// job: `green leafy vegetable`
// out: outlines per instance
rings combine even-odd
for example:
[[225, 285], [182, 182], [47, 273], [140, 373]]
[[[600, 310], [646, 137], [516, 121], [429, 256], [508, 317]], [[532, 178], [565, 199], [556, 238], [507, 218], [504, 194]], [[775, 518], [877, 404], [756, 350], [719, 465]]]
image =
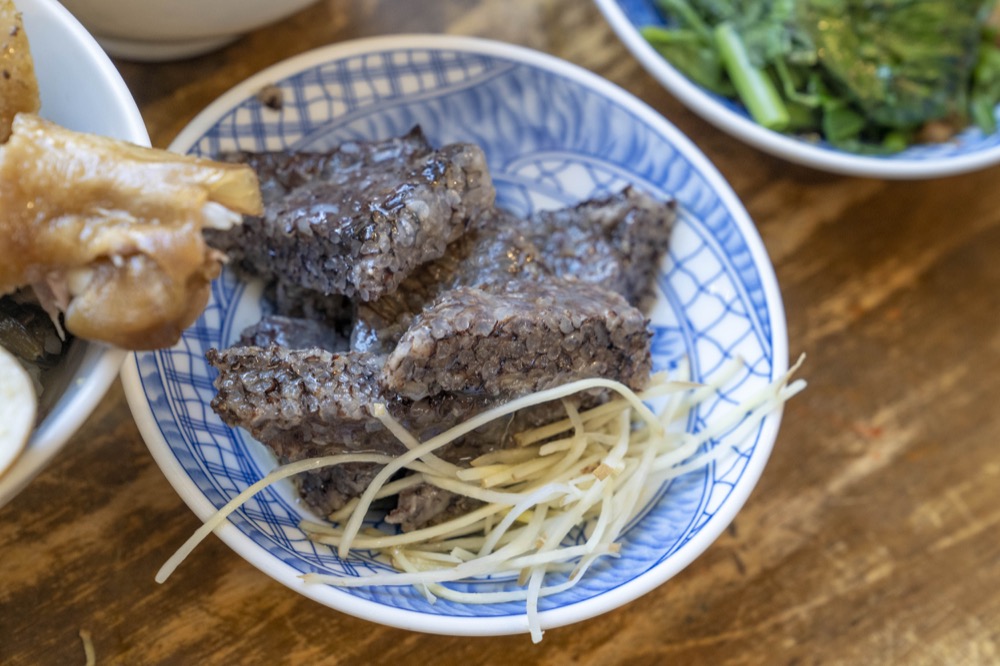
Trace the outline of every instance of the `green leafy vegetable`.
[[770, 129], [783, 130], [787, 127], [790, 119], [788, 111], [767, 72], [761, 67], [756, 65], [751, 58], [749, 50], [733, 24], [729, 22], [723, 22], [717, 26], [714, 32], [716, 45], [724, 66], [740, 97], [747, 106], [752, 116], [761, 124]]
[[973, 123], [990, 133], [997, 130], [994, 112], [1000, 100], [1000, 49], [989, 17], [997, 0], [656, 0], [668, 26], [648, 26], [642, 32], [648, 42], [690, 79], [714, 93], [740, 100], [756, 121], [769, 129], [820, 136], [833, 145], [856, 152], [895, 152], [918, 140], [926, 125], [946, 125], [956, 132]]
[[[973, 121], [986, 132], [991, 133], [998, 131], [997, 124], [994, 113], [997, 102], [1000, 97], [1000, 49], [985, 47], [980, 50], [979, 57], [973, 72], [973, 82], [969, 104]], [[984, 40], [990, 45], [998, 44], [994, 29], [990, 28], [984, 36]]]

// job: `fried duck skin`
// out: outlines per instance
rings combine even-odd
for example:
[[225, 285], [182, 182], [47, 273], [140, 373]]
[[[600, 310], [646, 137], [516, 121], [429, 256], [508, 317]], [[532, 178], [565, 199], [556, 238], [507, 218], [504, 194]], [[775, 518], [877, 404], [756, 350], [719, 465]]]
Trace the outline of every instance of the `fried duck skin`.
[[207, 245], [201, 231], [206, 228], [227, 228], [242, 221], [242, 215], [260, 215], [262, 206], [256, 175], [248, 167], [171, 153], [98, 136], [70, 131], [28, 113], [15, 117], [11, 138], [0, 149], [0, 295], [31, 285], [42, 301], [64, 313], [65, 328], [76, 336], [130, 349], [150, 349], [171, 346], [202, 311], [208, 299], [210, 281], [219, 275], [224, 256]]

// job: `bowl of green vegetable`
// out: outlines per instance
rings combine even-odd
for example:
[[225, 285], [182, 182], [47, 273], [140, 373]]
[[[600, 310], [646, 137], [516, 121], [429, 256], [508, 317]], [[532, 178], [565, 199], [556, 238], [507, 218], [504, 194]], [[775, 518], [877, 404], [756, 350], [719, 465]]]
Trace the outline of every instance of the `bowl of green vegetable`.
[[1000, 54], [997, 0], [663, 0], [595, 0], [617, 34], [644, 67], [684, 104], [720, 128], [762, 150], [797, 163], [836, 173], [883, 178], [930, 178], [967, 172], [1000, 163]]

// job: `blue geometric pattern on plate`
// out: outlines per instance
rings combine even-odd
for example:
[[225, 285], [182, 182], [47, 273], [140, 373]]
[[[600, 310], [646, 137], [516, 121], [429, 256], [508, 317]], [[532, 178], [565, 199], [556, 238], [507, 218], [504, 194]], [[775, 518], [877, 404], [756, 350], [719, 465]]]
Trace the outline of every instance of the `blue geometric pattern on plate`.
[[[897, 153], [882, 156], [873, 154], [870, 158], [890, 161], [925, 161], [947, 159], [980, 152], [1000, 147], [1000, 132], [985, 134], [978, 128], [972, 126], [946, 142], [916, 145]], [[667, 25], [666, 21], [656, 8], [655, 3], [651, 0], [615, 0], [628, 19], [637, 29], [649, 25]], [[734, 113], [749, 119], [749, 114], [742, 105], [703, 88], [704, 93]], [[810, 140], [808, 145], [832, 153], [840, 153], [845, 152], [824, 142], [814, 142]], [[1000, 106], [993, 112], [1000, 121]]]
[[[633, 184], [663, 197], [674, 196], [681, 205], [681, 218], [656, 280], [661, 295], [651, 314], [656, 368], [671, 369], [687, 356], [696, 380], [710, 380], [728, 360], [741, 356], [747, 368], [691, 416], [686, 428], [697, 430], [718, 411], [736, 403], [743, 394], [770, 381], [775, 371], [773, 312], [781, 305], [768, 301], [757, 264], [733, 213], [696, 165], [645, 118], [570, 77], [514, 59], [460, 50], [421, 48], [390, 49], [334, 59], [275, 82], [285, 93], [280, 113], [262, 106], [252, 95], [223, 115], [190, 149], [206, 156], [226, 150], [324, 149], [348, 139], [379, 138], [402, 134], [418, 123], [434, 144], [469, 140], [484, 147], [497, 187], [499, 203], [520, 213], [567, 204]], [[215, 282], [206, 312], [173, 349], [134, 356], [146, 400], [169, 450], [197, 489], [218, 508], [265, 473], [275, 464], [257, 441], [222, 424], [210, 408], [213, 373], [203, 357], [208, 348], [228, 345], [259, 308], [259, 294], [228, 272]], [[748, 433], [724, 435], [712, 445], [733, 447], [739, 454], [650, 490], [643, 509], [622, 538], [621, 558], [596, 563], [578, 587], [540, 601], [541, 611], [584, 601], [623, 585], [673, 555], [700, 532], [730, 497], [754, 455], [761, 428]], [[296, 525], [307, 512], [300, 506], [289, 483], [259, 494], [229, 520], [264, 550], [296, 570], [360, 575], [386, 566], [365, 552], [341, 561], [333, 552], [308, 540]], [[413, 588], [361, 587], [340, 592], [389, 606], [427, 614], [478, 617], [524, 615], [523, 602], [473, 607], [442, 600], [432, 604]], [[454, 584], [459, 590], [510, 588], [514, 580], [477, 580]]]

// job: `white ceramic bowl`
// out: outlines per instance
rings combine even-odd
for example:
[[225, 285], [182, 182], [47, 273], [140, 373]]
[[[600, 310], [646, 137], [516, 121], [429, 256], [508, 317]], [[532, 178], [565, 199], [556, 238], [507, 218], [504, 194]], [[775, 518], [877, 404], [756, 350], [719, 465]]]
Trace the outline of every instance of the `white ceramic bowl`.
[[[697, 380], [716, 378], [728, 359], [742, 356], [749, 365], [724, 398], [735, 402], [782, 374], [788, 365], [784, 311], [773, 271], [751, 220], [723, 178], [691, 142], [647, 105], [595, 75], [552, 57], [505, 44], [437, 35], [389, 37], [345, 43], [308, 53], [262, 72], [230, 91], [198, 116], [174, 141], [174, 150], [212, 156], [222, 150], [325, 149], [350, 139], [399, 137], [418, 123], [433, 144], [472, 141], [484, 148], [501, 205], [522, 215], [615, 191], [630, 183], [661, 197], [674, 196], [680, 204], [680, 219], [672, 235], [670, 252], [656, 272], [659, 300], [651, 312], [654, 364], [664, 370], [689, 358]], [[272, 455], [243, 431], [227, 428], [211, 410], [213, 370], [204, 358], [207, 348], [228, 346], [260, 313], [260, 293], [228, 271], [215, 282], [206, 312], [173, 349], [133, 355], [123, 366], [123, 384], [136, 421], [155, 459], [180, 496], [204, 519], [276, 465]], [[597, 615], [639, 596], [671, 577], [704, 550], [732, 520], [755, 484], [769, 456], [781, 415], [773, 414], [748, 434], [728, 433], [713, 445], [734, 447], [740, 454], [669, 482], [649, 484], [639, 514], [623, 534], [621, 557], [595, 565], [576, 588], [541, 600], [541, 626], [554, 627]], [[314, 571], [362, 576], [385, 569], [385, 563], [362, 551], [342, 561], [333, 550], [310, 541], [298, 526], [302, 518], [314, 519], [286, 483], [259, 494], [218, 528], [217, 535], [255, 566], [296, 591], [336, 609], [377, 622], [419, 631], [471, 635], [519, 633], [528, 629], [523, 602], [472, 605], [439, 599], [433, 604], [414, 588], [368, 586], [348, 589], [303, 582], [299, 574]], [[280, 110], [264, 107], [256, 94], [267, 83], [277, 84], [284, 97]], [[466, 590], [510, 589], [517, 580], [474, 580], [455, 584]], [[716, 394], [689, 425], [695, 429], [724, 399]], [[197, 549], [184, 566], [199, 566]]]
[[[140, 113], [119, 74], [99, 45], [70, 13], [54, 0], [17, 0], [17, 6], [22, 12], [39, 80], [42, 105], [41, 115], [71, 129], [106, 135], [149, 146], [149, 139]], [[25, 449], [13, 466], [0, 476], [0, 507], [9, 500], [41, 470], [85, 420], [116, 377], [125, 352], [74, 340], [66, 356], [47, 379], [41, 406], [42, 419]]]
[[1000, 163], [1000, 133], [985, 135], [977, 128], [969, 128], [947, 143], [914, 146], [902, 152], [886, 156], [865, 156], [837, 149], [827, 144], [813, 142], [767, 129], [753, 121], [742, 106], [710, 92], [691, 81], [650, 46], [638, 30], [645, 25], [663, 25], [664, 21], [657, 11], [653, 0], [595, 0], [619, 38], [647, 70], [673, 95], [692, 110], [721, 129], [759, 149], [796, 163], [835, 173], [889, 179], [917, 179], [938, 177], [968, 172]]
[[248, 32], [291, 15], [317, 0], [183, 0], [60, 0], [90, 30], [105, 49], [114, 56], [137, 60], [152, 61], [168, 60], [199, 55], [220, 47]]

